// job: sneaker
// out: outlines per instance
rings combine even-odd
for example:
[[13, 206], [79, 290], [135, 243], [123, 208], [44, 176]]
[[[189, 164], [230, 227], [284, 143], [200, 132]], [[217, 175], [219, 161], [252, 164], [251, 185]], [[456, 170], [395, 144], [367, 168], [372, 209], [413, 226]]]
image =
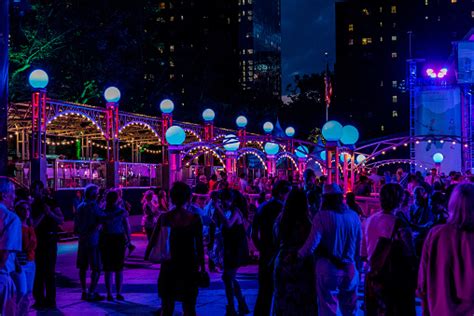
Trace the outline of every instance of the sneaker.
[[123, 295], [119, 294], [116, 295], [117, 300], [122, 301], [126, 300], [125, 299]]
[[85, 300], [83, 301], [87, 300], [88, 296], [87, 292], [82, 292], [81, 299], [81, 300]]
[[105, 298], [105, 297], [97, 293], [90, 293], [88, 299], [88, 301], [95, 302], [99, 301], [103, 301]]

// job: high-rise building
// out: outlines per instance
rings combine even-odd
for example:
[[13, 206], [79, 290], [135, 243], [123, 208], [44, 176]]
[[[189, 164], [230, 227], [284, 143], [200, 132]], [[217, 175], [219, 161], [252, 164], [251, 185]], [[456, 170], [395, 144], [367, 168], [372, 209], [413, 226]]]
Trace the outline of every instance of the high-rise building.
[[[336, 101], [332, 109], [342, 120], [352, 121], [359, 126], [365, 138], [381, 137], [386, 135], [409, 132], [409, 101], [406, 80], [407, 59], [423, 58], [442, 65], [449, 59], [452, 48], [452, 42], [461, 39], [474, 23], [474, 0], [394, 0], [389, 3], [375, 0], [349, 0], [336, 3]], [[371, 122], [363, 125], [362, 122]]]
[[237, 105], [241, 99], [243, 91], [250, 93], [255, 92], [261, 95], [280, 96], [281, 75], [280, 66], [280, 0], [241, 0], [237, 1], [205, 0], [195, 1], [185, 0], [145, 1], [144, 20], [145, 37], [144, 41], [145, 83], [145, 93], [151, 102], [156, 102], [164, 97], [172, 98], [176, 104], [180, 117], [193, 118], [204, 107], [217, 107], [221, 104]]

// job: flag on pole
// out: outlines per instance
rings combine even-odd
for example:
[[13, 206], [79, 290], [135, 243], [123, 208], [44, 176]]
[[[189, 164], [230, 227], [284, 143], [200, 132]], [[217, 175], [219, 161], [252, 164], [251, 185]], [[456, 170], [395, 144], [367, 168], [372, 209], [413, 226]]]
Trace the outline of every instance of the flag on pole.
[[326, 71], [324, 75], [325, 93], [325, 99], [326, 107], [329, 108], [333, 91], [332, 92], [332, 87], [329, 70], [329, 66], [327, 63]]

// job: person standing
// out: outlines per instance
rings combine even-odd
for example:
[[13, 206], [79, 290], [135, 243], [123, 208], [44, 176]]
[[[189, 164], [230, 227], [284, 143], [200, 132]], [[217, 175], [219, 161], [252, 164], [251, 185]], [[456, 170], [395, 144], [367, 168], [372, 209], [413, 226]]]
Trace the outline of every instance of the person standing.
[[[79, 205], [74, 220], [74, 232], [79, 236], [77, 258], [76, 264], [79, 271], [79, 275], [82, 291], [81, 300], [99, 301], [105, 298], [96, 292], [97, 285], [100, 277], [101, 267], [101, 260], [99, 246], [99, 233], [101, 221], [105, 216], [101, 211], [97, 202], [98, 194], [98, 186], [91, 184], [85, 187], [85, 201]], [[88, 269], [91, 269], [89, 292], [87, 294], [86, 274]]]
[[300, 259], [296, 259], [298, 250], [305, 242], [311, 230], [311, 224], [310, 215], [304, 191], [292, 189], [286, 201], [282, 212], [275, 224], [275, 238], [279, 245], [278, 255], [276, 257], [274, 275], [275, 287], [273, 298], [272, 315], [278, 316], [295, 315], [317, 315], [317, 300], [315, 284], [314, 265], [314, 261], [312, 256]]
[[[367, 315], [393, 315], [408, 316], [416, 314], [415, 305], [415, 294], [416, 272], [415, 268], [416, 256], [411, 231], [408, 225], [400, 216], [395, 214], [399, 207], [404, 194], [402, 187], [397, 182], [383, 185], [380, 192], [380, 202], [382, 210], [373, 214], [366, 220], [364, 238], [361, 247], [361, 256], [368, 259], [369, 267], [365, 283], [365, 306]], [[387, 274], [382, 268], [373, 267], [383, 265], [371, 259], [377, 250], [377, 245], [382, 239], [393, 239], [391, 251], [386, 257], [387, 262], [396, 262], [394, 269]]]
[[273, 281], [274, 263], [274, 258], [278, 249], [278, 245], [274, 242], [273, 229], [276, 219], [282, 211], [284, 203], [291, 189], [291, 185], [288, 181], [280, 180], [275, 183], [272, 190], [272, 199], [262, 204], [256, 212], [252, 225], [252, 240], [259, 253], [259, 269], [258, 273], [259, 287], [254, 313], [256, 315], [266, 316], [270, 314], [272, 298], [274, 289]]
[[37, 243], [34, 228], [31, 224], [30, 215], [30, 207], [29, 202], [23, 200], [17, 202], [15, 205], [15, 212], [21, 220], [22, 226], [22, 251], [17, 253], [17, 260], [16, 262], [18, 266], [16, 270], [12, 275], [17, 291], [18, 315], [27, 315], [30, 303], [30, 295], [32, 292], [35, 273], [36, 269], [34, 260], [35, 256], [35, 251]]
[[123, 279], [123, 271], [125, 259], [125, 253], [127, 241], [130, 240], [130, 234], [127, 211], [119, 207], [119, 195], [117, 190], [110, 190], [106, 196], [106, 205], [104, 211], [106, 218], [103, 225], [100, 237], [100, 242], [101, 254], [105, 276], [105, 282], [107, 293], [107, 301], [114, 301], [111, 290], [112, 284], [112, 273], [115, 273], [116, 296], [117, 300], [123, 301], [122, 289]]
[[162, 301], [162, 316], [169, 316], [173, 315], [176, 300], [183, 302], [184, 316], [192, 316], [196, 315], [195, 306], [198, 293], [198, 289], [199, 273], [205, 271], [203, 240], [202, 232], [203, 228], [202, 221], [199, 215], [189, 212], [188, 207], [191, 197], [191, 190], [189, 186], [183, 182], [175, 182], [172, 187], [170, 193], [171, 200], [175, 208], [161, 215], [157, 223], [152, 236], [145, 253], [145, 261], [149, 256], [152, 248], [156, 243], [161, 229], [169, 229], [169, 233], [170, 259], [162, 263], [158, 280], [158, 293]]
[[17, 215], [10, 211], [14, 209], [15, 193], [15, 188], [12, 182], [5, 177], [1, 177], [0, 180], [0, 315], [16, 315], [16, 289], [10, 274], [15, 271], [15, 261], [16, 253], [22, 250], [22, 227], [21, 222]]
[[141, 200], [143, 213], [142, 222], [141, 222], [146, 234], [148, 241], [150, 240], [151, 236], [159, 215], [158, 206], [156, 202], [155, 194], [151, 189], [145, 192], [142, 202]]
[[423, 315], [474, 315], [474, 288], [473, 284], [474, 276], [473, 264], [474, 256], [474, 184], [466, 183], [455, 187], [448, 204], [449, 218], [447, 223], [433, 228], [428, 234], [424, 243], [418, 275], [418, 287], [417, 292], [422, 301]]
[[38, 309], [49, 308], [56, 309], [56, 294], [55, 271], [57, 256], [57, 246], [59, 225], [64, 222], [64, 218], [56, 202], [50, 197], [46, 195], [43, 182], [39, 181], [34, 181], [31, 187], [31, 194], [33, 198], [32, 207], [32, 219], [35, 227], [35, 231], [37, 238], [37, 246], [35, 259], [36, 271], [33, 292], [35, 303], [33, 307]]
[[[244, 221], [246, 209], [239, 208], [237, 200], [239, 192], [227, 189], [223, 189], [220, 195], [220, 202], [215, 204], [215, 213], [223, 224], [222, 229], [224, 248], [224, 269], [222, 279], [224, 283], [227, 300], [226, 316], [250, 314], [250, 312], [236, 277], [238, 269], [248, 263], [249, 259], [249, 251], [246, 233], [244, 225]], [[238, 302], [238, 313], [236, 312], [234, 302], [234, 295]], [[229, 213], [227, 217], [224, 212]]]
[[339, 306], [342, 315], [355, 315], [357, 310], [357, 295], [358, 273], [355, 263], [358, 257], [361, 237], [361, 225], [358, 214], [347, 208], [343, 201], [343, 192], [337, 184], [326, 184], [323, 188], [323, 198], [321, 210], [313, 217], [311, 233], [308, 238], [298, 252], [298, 258], [304, 258], [313, 254], [316, 249], [316, 283], [319, 315], [337, 315]]

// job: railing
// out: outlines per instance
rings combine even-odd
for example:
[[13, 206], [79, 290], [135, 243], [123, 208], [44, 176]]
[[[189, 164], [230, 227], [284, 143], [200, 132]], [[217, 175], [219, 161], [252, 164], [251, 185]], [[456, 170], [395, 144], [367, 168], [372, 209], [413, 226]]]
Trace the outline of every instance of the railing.
[[155, 187], [162, 187], [162, 164], [131, 163], [127, 163], [121, 162], [119, 164], [118, 176], [119, 174], [119, 186], [125, 188], [132, 188]]
[[49, 187], [54, 188], [54, 190], [66, 190], [79, 189], [83, 188], [89, 184], [95, 184], [101, 187], [105, 187], [106, 171], [106, 163], [103, 161], [81, 160], [55, 160], [50, 164], [48, 164], [46, 174]]

